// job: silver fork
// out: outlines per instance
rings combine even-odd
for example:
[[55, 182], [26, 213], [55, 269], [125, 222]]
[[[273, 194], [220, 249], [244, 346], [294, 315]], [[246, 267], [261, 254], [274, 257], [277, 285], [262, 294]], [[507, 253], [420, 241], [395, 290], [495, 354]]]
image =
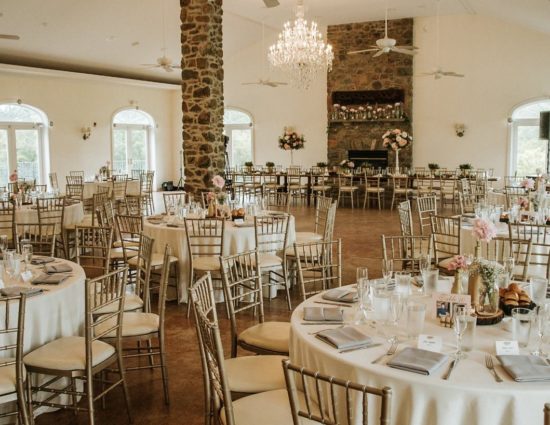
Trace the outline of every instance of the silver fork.
[[486, 354], [485, 356], [485, 360], [486, 366], [492, 373], [496, 381], [497, 382], [501, 382], [503, 381], [495, 369], [493, 362], [492, 356], [490, 354]]
[[392, 340], [391, 344], [387, 352], [383, 354], [371, 362], [371, 364], [375, 364], [382, 360], [384, 357], [393, 355], [396, 352], [398, 344], [398, 341], [394, 339], [395, 340]]

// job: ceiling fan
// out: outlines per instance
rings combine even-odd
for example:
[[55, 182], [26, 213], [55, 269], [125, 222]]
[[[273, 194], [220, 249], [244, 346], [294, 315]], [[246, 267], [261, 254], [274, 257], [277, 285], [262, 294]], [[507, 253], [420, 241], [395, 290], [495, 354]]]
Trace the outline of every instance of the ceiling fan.
[[436, 22], [436, 62], [437, 66], [434, 70], [430, 72], [425, 72], [421, 75], [434, 76], [435, 81], [444, 77], [455, 77], [462, 78], [466, 75], [452, 71], [444, 70], [442, 68], [439, 64], [440, 42], [440, 4], [439, 0], [435, 0], [437, 1]]
[[[261, 78], [261, 77], [254, 81], [241, 83], [243, 85], [255, 85], [266, 86], [275, 88], [282, 85], [286, 85], [289, 83], [278, 81], [273, 81], [269, 76], [265, 78]], [[262, 70], [262, 74], [265, 75], [266, 73], [265, 64], [266, 66], [265, 59], [263, 53], [265, 50], [264, 42], [265, 38], [265, 29], [263, 21], [262, 23], [262, 37], [261, 50]]]
[[164, 0], [163, 0], [162, 5], [162, 35], [163, 39], [162, 56], [156, 59], [156, 63], [152, 64], [141, 64], [142, 67], [151, 68], [158, 68], [162, 69], [166, 72], [172, 72], [176, 69], [181, 69], [181, 66], [173, 63], [172, 59], [166, 55], [166, 42], [165, 19], [165, 13]]
[[391, 52], [399, 53], [409, 55], [414, 55], [417, 48], [413, 46], [396, 46], [396, 40], [388, 37], [388, 8], [386, 4], [385, 17], [385, 27], [384, 38], [376, 40], [376, 45], [371, 45], [368, 49], [364, 49], [355, 51], [351, 51], [346, 54], [351, 55], [358, 54], [368, 52], [376, 52], [372, 57], [377, 57], [383, 54], [387, 54]]
[[19, 40], [20, 38], [21, 37], [17, 35], [5, 34], [0, 34], [0, 39], [13, 40]]

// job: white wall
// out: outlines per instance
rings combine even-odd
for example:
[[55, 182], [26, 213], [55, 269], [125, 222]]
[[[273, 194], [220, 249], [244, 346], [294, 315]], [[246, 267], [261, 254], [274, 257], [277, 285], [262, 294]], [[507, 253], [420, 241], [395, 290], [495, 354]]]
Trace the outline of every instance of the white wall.
[[[415, 166], [424, 166], [429, 162], [435, 162], [443, 166], [454, 167], [461, 163], [470, 163], [479, 168], [494, 168], [497, 175], [505, 176], [509, 127], [507, 120], [514, 106], [528, 99], [550, 95], [550, 36], [527, 28], [492, 18], [468, 15], [441, 17], [440, 59], [439, 63], [444, 69], [466, 74], [465, 78], [443, 78], [435, 81], [432, 77], [419, 76], [422, 72], [431, 71], [436, 65], [435, 30], [436, 18], [415, 18], [415, 43], [420, 49], [414, 60], [413, 127], [414, 131], [413, 156]], [[467, 126], [465, 136], [461, 139], [454, 134], [454, 123], [463, 123]]]
[[[294, 127], [297, 132], [303, 133], [306, 139], [306, 144], [303, 150], [294, 151], [294, 163], [308, 166], [327, 159], [327, 145], [326, 76], [323, 72], [316, 78], [308, 90], [298, 90], [290, 86], [280, 86], [276, 88], [254, 85], [244, 86], [240, 83], [254, 81], [261, 77], [266, 78], [268, 73], [272, 80], [289, 81], [284, 75], [268, 69], [266, 54], [267, 48], [275, 39], [278, 33], [266, 27], [266, 38], [265, 47], [262, 52], [260, 28], [256, 43], [248, 46], [230, 57], [224, 57], [225, 68], [224, 93], [226, 107], [236, 107], [247, 111], [252, 114], [254, 121], [255, 155], [254, 162], [259, 165], [269, 161], [286, 166], [290, 164], [290, 153], [278, 148], [278, 138], [283, 132], [285, 126]], [[247, 26], [247, 21], [243, 20], [242, 24]]]
[[[65, 76], [52, 76], [5, 72], [0, 69], [0, 102], [12, 102], [19, 98], [25, 103], [36, 107], [45, 112], [54, 125], [49, 128], [50, 170], [57, 173], [60, 185], [64, 187], [65, 177], [70, 170], [84, 170], [86, 175], [93, 175], [111, 156], [111, 122], [114, 112], [123, 107], [130, 106], [130, 100], [136, 101], [141, 109], [149, 113], [156, 120], [156, 162], [155, 167], [157, 185], [166, 180], [178, 179], [174, 152], [178, 152], [181, 145], [181, 107], [176, 108], [176, 99], [180, 95], [179, 87], [171, 88], [156, 86], [133, 85], [123, 80], [92, 76], [88, 78]], [[92, 130], [92, 135], [86, 142], [82, 138], [81, 128], [91, 126], [94, 121], [98, 126]]]

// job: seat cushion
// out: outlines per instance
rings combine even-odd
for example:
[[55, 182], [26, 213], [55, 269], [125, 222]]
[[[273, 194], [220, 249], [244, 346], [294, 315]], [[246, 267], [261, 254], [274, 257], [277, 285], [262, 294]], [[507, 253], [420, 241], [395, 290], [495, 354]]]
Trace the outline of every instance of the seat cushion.
[[296, 243], [303, 243], [315, 241], [320, 241], [323, 239], [323, 235], [317, 233], [311, 232], [296, 232]]
[[[122, 325], [122, 336], [124, 337], [146, 335], [157, 332], [159, 328], [159, 318], [158, 314], [137, 312], [126, 312], [123, 314]], [[96, 335], [99, 335], [106, 331], [116, 323], [116, 318], [114, 317], [98, 325], [95, 329]], [[112, 331], [101, 336], [105, 338], [116, 337], [116, 332]]]
[[[288, 393], [286, 389], [269, 391], [256, 394], [241, 398], [233, 402], [233, 414], [236, 424], [241, 425], [293, 425], [293, 420], [288, 397]], [[313, 425], [318, 423], [305, 418], [299, 418], [300, 425]], [[302, 392], [298, 393], [300, 405], [305, 407], [305, 399]], [[220, 419], [222, 424], [226, 424], [225, 412], [223, 408], [220, 413]]]
[[[26, 367], [33, 367], [58, 370], [66, 371], [75, 370], [83, 370], [85, 367], [85, 337], [66, 337], [55, 340], [40, 347], [26, 355], [23, 360]], [[115, 349], [112, 345], [97, 340], [92, 343], [92, 365], [95, 366], [107, 359], [115, 353]]]
[[312, 190], [317, 191], [326, 191], [331, 189], [331, 186], [323, 185], [314, 185], [316, 186], [312, 186]]
[[[143, 300], [136, 294], [131, 293], [125, 295], [124, 302], [124, 308], [123, 306], [124, 311], [133, 311], [138, 310], [143, 308]], [[101, 308], [96, 311], [97, 314], [102, 314], [111, 313], [115, 311], [117, 307], [117, 303], [111, 303]]]
[[200, 257], [193, 257], [193, 269], [200, 271], [216, 271], [220, 269], [220, 261], [218, 256], [204, 256]]
[[358, 187], [354, 186], [340, 186], [340, 191], [353, 191], [358, 190]]
[[[0, 397], [4, 394], [10, 393], [16, 391], [16, 371], [15, 364], [0, 367]], [[16, 358], [2, 358], [1, 363], [14, 361]], [[23, 379], [25, 379], [26, 373], [25, 367], [23, 370]], [[3, 398], [2, 399], [3, 402], [8, 401]], [[283, 387], [285, 385], [283, 380]], [[265, 357], [271, 357], [270, 355]], [[281, 363], [281, 361], [278, 362]]]
[[279, 389], [284, 389], [286, 386], [282, 365], [282, 361], [287, 357], [276, 355], [264, 355], [260, 356], [247, 356], [225, 359], [225, 371], [231, 391], [245, 393], [255, 393]]
[[[266, 253], [261, 253], [257, 255], [261, 268], [267, 268], [281, 266], [283, 261], [282, 258], [274, 254]], [[255, 257], [252, 257], [250, 262], [253, 267], [256, 267]]]
[[[151, 262], [151, 266], [152, 268], [156, 268], [162, 266], [163, 262], [163, 259], [164, 255], [160, 253], [153, 253], [152, 255]], [[128, 265], [133, 267], [137, 267], [138, 262], [138, 258], [137, 257], [133, 257], [128, 260]], [[169, 260], [170, 263], [177, 262], [179, 258], [170, 255]]]
[[[111, 260], [124, 260], [124, 252], [122, 247], [117, 247], [119, 248], [112, 248], [110, 252], [110, 256]], [[135, 257], [139, 254], [137, 250], [128, 250], [127, 248], [126, 253], [127, 257]]]
[[241, 332], [238, 336], [238, 341], [250, 346], [256, 347], [279, 353], [285, 354], [289, 352], [289, 344], [290, 324], [287, 322], [264, 322], [252, 326]]

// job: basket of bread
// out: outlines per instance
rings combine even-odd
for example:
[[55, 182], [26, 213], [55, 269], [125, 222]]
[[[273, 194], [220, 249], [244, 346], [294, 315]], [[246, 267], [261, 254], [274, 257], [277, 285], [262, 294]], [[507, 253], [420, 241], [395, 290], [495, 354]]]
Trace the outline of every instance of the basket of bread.
[[239, 208], [237, 209], [233, 209], [231, 212], [231, 216], [233, 221], [239, 219], [244, 219], [245, 217], [245, 209], [243, 208]]
[[517, 283], [510, 283], [507, 288], [499, 288], [500, 303], [500, 307], [506, 315], [511, 315], [511, 310], [514, 308], [520, 307], [529, 309], [533, 310], [536, 305], [531, 299], [528, 293]]

